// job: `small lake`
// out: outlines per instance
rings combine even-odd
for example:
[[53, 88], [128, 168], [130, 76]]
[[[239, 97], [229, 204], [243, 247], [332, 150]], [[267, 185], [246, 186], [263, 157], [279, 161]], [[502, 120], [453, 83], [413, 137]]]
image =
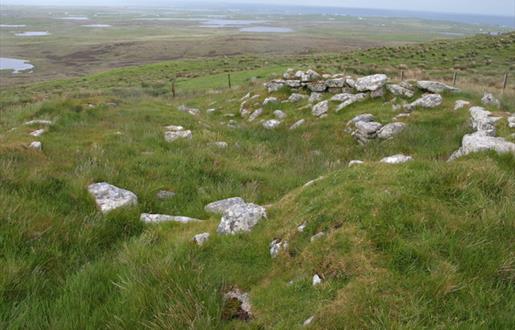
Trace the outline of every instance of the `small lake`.
[[250, 25], [264, 23], [264, 21], [258, 20], [243, 20], [221, 19], [209, 19], [211, 20], [206, 20], [201, 22], [201, 27], [214, 28], [228, 28], [232, 27], [235, 28], [242, 27]]
[[14, 74], [15, 73], [19, 73], [19, 72], [33, 69], [34, 67], [29, 61], [13, 58], [6, 58], [0, 57], [0, 70], [12, 70]]
[[22, 28], [27, 26], [24, 24], [19, 25], [17, 24], [0, 24], [0, 28]]
[[27, 32], [15, 33], [16, 36], [28, 37], [33, 36], [46, 36], [50, 35], [50, 33], [46, 31], [25, 31]]
[[251, 27], [241, 28], [240, 30], [241, 32], [262, 33], [289, 33], [294, 32], [294, 30], [289, 28], [279, 27], [259, 26], [253, 26], [255, 27]]
[[112, 27], [112, 25], [106, 24], [90, 24], [86, 25], [81, 25], [82, 27], [97, 28], [107, 28]]

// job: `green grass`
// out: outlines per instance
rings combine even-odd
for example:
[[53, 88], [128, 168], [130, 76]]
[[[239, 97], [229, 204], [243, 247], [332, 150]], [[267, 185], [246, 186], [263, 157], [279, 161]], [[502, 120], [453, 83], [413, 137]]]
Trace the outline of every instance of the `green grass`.
[[[284, 63], [271, 63], [249, 70], [234, 64], [234, 89], [223, 89], [233, 58], [209, 74], [206, 68], [216, 62], [188, 61], [124, 69], [78, 79], [37, 84], [21, 90], [4, 90], [0, 125], [0, 267], [0, 327], [6, 329], [93, 329], [104, 328], [127, 329], [153, 328], [186, 329], [297, 329], [311, 315], [316, 316], [312, 328], [326, 329], [425, 328], [513, 328], [515, 307], [513, 242], [515, 211], [515, 156], [478, 153], [448, 164], [447, 157], [460, 146], [461, 137], [469, 131], [467, 111], [452, 111], [455, 100], [466, 98], [479, 105], [481, 95], [470, 91], [445, 96], [444, 105], [432, 110], [417, 109], [406, 121], [407, 129], [394, 139], [360, 146], [344, 130], [346, 122], [359, 113], [370, 112], [385, 124], [397, 114], [381, 99], [358, 103], [336, 114], [333, 103], [328, 118], [316, 119], [301, 105], [283, 104], [266, 110], [263, 119], [270, 119], [275, 107], [289, 114], [279, 129], [271, 131], [239, 119], [239, 98], [250, 91], [266, 96], [260, 80], [250, 81], [251, 77], [267, 77], [282, 72]], [[206, 213], [202, 207], [211, 201], [235, 195], [268, 207], [268, 216], [251, 233], [227, 237], [215, 233], [220, 218]], [[88, 183], [106, 181], [137, 193], [139, 205], [102, 216], [87, 192]], [[234, 285], [250, 293], [255, 318], [248, 322], [223, 320], [223, 292]], [[146, 225], [138, 221], [141, 212], [183, 215], [204, 219], [202, 223]], [[22, 126], [24, 120], [48, 118], [57, 122], [41, 137], [43, 152], [27, 150], [32, 127]], [[164, 125], [179, 124], [193, 131], [193, 140], [166, 143], [163, 138]], [[165, 79], [170, 73], [163, 68], [183, 65], [189, 79], [179, 73], [179, 98], [170, 98]], [[416, 161], [398, 166], [381, 165], [377, 160], [396, 153], [411, 154]], [[289, 249], [276, 259], [270, 258], [268, 245], [275, 237], [289, 240]], [[209, 231], [212, 238], [201, 248], [190, 242], [193, 234]], [[154, 196], [161, 188], [176, 191], [175, 198], [162, 202]], [[180, 104], [198, 107], [203, 113], [197, 117], [177, 111]], [[292, 132], [286, 128], [302, 117], [307, 124]], [[224, 151], [208, 145], [214, 141], [226, 141], [230, 145]], [[319, 287], [312, 287], [311, 279], [316, 272], [325, 279]], [[504, 96], [503, 110], [513, 112], [510, 94]], [[366, 165], [347, 168], [351, 159], [365, 159]], [[326, 237], [311, 243], [309, 237], [323, 230]], [[325, 178], [304, 189], [302, 184], [321, 176]], [[504, 120], [499, 131], [505, 137], [510, 133]], [[229, 119], [237, 120], [239, 128], [228, 128]], [[308, 223], [302, 234], [295, 228], [304, 222]], [[212, 115], [204, 111], [213, 107], [219, 110]], [[286, 90], [275, 94], [284, 100]], [[25, 99], [22, 92], [34, 92]]]

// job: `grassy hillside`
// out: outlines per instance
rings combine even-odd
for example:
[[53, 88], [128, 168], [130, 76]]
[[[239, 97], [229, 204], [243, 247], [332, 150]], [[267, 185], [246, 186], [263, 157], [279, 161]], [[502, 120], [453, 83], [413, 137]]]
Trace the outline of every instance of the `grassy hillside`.
[[[453, 111], [454, 101], [464, 98], [479, 106], [481, 95], [472, 90], [444, 95], [444, 103], [436, 109], [414, 111], [405, 121], [408, 127], [395, 139], [359, 146], [344, 129], [348, 120], [361, 113], [373, 113], [381, 123], [391, 122], [395, 115], [388, 96], [355, 104], [336, 114], [332, 104], [328, 118], [314, 119], [309, 108], [288, 103], [266, 108], [261, 119], [273, 119], [272, 110], [282, 109], [288, 116], [277, 130], [265, 130], [258, 121], [251, 123], [239, 118], [240, 98], [248, 92], [260, 94], [259, 102], [268, 96], [260, 81], [280, 73], [292, 62], [282, 59], [267, 63], [249, 57], [245, 63], [235, 58], [226, 60], [175, 62], [114, 71], [72, 80], [50, 82], [2, 91], [0, 150], [0, 295], [0, 327], [7, 329], [93, 329], [104, 328], [127, 329], [156, 328], [181, 329], [296, 329], [309, 317], [314, 315], [313, 329], [354, 328], [479, 328], [506, 329], [514, 327], [515, 287], [513, 246], [515, 210], [515, 156], [490, 153], [475, 154], [450, 163], [445, 160], [460, 146], [462, 136], [470, 131], [467, 110]], [[223, 237], [214, 233], [221, 218], [204, 212], [207, 203], [234, 195], [267, 207], [268, 218], [257, 225], [251, 233]], [[511, 60], [507, 52], [513, 48], [513, 34], [499, 37], [478, 37], [452, 49], [461, 55], [480, 48], [474, 58], [491, 54], [494, 64], [475, 68], [486, 77], [491, 67], [498, 71]], [[86, 189], [89, 183], [105, 181], [137, 193], [139, 205], [102, 216]], [[236, 286], [250, 294], [254, 316], [251, 321], [225, 320], [224, 292]], [[148, 225], [138, 221], [141, 212], [181, 215], [204, 219], [201, 223]], [[363, 58], [353, 70], [361, 74], [372, 70], [391, 49], [358, 52], [347, 63]], [[34, 138], [28, 134], [37, 127], [22, 125], [30, 119], [48, 119], [55, 122], [41, 138], [43, 149], [40, 153], [26, 147]], [[381, 72], [416, 57], [413, 65], [428, 65], [415, 50], [438, 47], [428, 43], [396, 53]], [[181, 125], [193, 131], [193, 139], [167, 143], [162, 139], [165, 125]], [[295, 68], [304, 69], [311, 65], [322, 71], [337, 73], [332, 54], [321, 58], [303, 58]], [[400, 165], [380, 164], [379, 159], [398, 153], [412, 155], [415, 161]], [[289, 248], [272, 260], [268, 244], [278, 237], [289, 241]], [[506, 92], [501, 110], [490, 108], [502, 117], [514, 111], [511, 91]], [[178, 98], [170, 98], [168, 76], [178, 72]], [[191, 241], [193, 235], [207, 231], [211, 233], [210, 240], [200, 248]], [[198, 117], [176, 110], [182, 103], [202, 110]], [[155, 196], [161, 189], [176, 191], [176, 197], [162, 201]], [[498, 134], [514, 141], [504, 119], [499, 124]], [[233, 71], [234, 89], [225, 88], [226, 70]], [[303, 117], [307, 124], [294, 131], [287, 127]], [[322, 284], [313, 288], [310, 280], [315, 273], [323, 278]], [[210, 143], [225, 140], [229, 148], [219, 149]], [[347, 163], [356, 158], [367, 163], [349, 168]], [[502, 52], [491, 52], [491, 43], [503, 44]], [[444, 69], [446, 62], [435, 59], [433, 69]], [[323, 231], [324, 237], [311, 243], [310, 236]], [[286, 99], [289, 91], [283, 90], [273, 96]], [[304, 183], [323, 176], [320, 180], [305, 188]], [[296, 230], [301, 223], [307, 223], [304, 232]], [[237, 128], [227, 126], [234, 119]]]

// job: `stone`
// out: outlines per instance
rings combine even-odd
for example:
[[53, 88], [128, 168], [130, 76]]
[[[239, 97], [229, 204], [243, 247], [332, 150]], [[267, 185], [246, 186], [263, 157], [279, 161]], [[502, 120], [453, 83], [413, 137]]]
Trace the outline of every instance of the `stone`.
[[491, 93], [485, 93], [481, 100], [482, 104], [486, 105], [490, 105], [495, 106], [499, 108], [501, 104], [499, 100]]
[[184, 130], [180, 131], [167, 131], [164, 133], [164, 137], [166, 142], [172, 142], [179, 139], [192, 139], [192, 132], [189, 130]]
[[356, 81], [351, 78], [346, 78], [346, 80], [345, 81], [347, 86], [353, 89], [357, 88], [356, 87]]
[[292, 93], [288, 99], [289, 102], [293, 103], [297, 103], [307, 98], [307, 96], [302, 94], [294, 93]]
[[303, 322], [303, 326], [305, 327], [311, 325], [314, 320], [314, 316], [312, 316], [310, 317]]
[[313, 92], [310, 94], [309, 101], [310, 103], [314, 103], [320, 101], [322, 99], [322, 95], [321, 93]]
[[31, 120], [24, 123], [24, 125], [53, 125], [53, 122], [49, 120], [35, 119], [37, 120]]
[[299, 88], [303, 85], [302, 84], [300, 80], [286, 80], [285, 82], [286, 86], [290, 87], [291, 88]]
[[320, 102], [313, 106], [312, 110], [312, 114], [317, 117], [319, 117], [327, 113], [329, 109], [329, 103], [327, 100], [325, 101]]
[[165, 200], [173, 198], [176, 194], [175, 192], [165, 190], [161, 190], [156, 193], [156, 198], [160, 199], [161, 200]]
[[386, 87], [387, 89], [392, 95], [397, 96], [409, 98], [412, 98], [415, 94], [413, 91], [400, 85], [396, 84], [388, 84]]
[[454, 111], [456, 111], [470, 105], [471, 103], [468, 101], [462, 100], [458, 100], [455, 102]]
[[137, 196], [132, 192], [115, 186], [105, 182], [101, 182], [99, 183], [95, 183], [88, 186], [88, 190], [90, 194], [94, 197], [97, 205], [100, 209], [102, 213], [106, 214], [116, 209], [124, 207], [132, 206], [137, 204]]
[[315, 92], [325, 92], [327, 88], [327, 87], [324, 81], [313, 81], [315, 82], [310, 82], [306, 84], [306, 86], [310, 91]]
[[283, 78], [286, 79], [293, 79], [295, 77], [295, 73], [294, 69], [290, 68], [288, 68], [286, 72], [283, 74]]
[[375, 90], [371, 92], [370, 93], [370, 97], [373, 98], [377, 98], [384, 97], [385, 93], [384, 88], [380, 88]]
[[367, 94], [361, 93], [357, 94], [351, 94], [351, 95], [348, 99], [343, 102], [336, 108], [336, 112], [338, 112], [351, 105], [354, 103], [365, 100], [367, 98]]
[[384, 74], [374, 74], [376, 75], [372, 75], [364, 77], [358, 78], [355, 83], [354, 87], [357, 91], [361, 92], [366, 91], [375, 91], [383, 87], [386, 83], [388, 79], [388, 77]]
[[251, 93], [249, 92], [241, 98], [240, 101], [243, 102], [247, 100], [251, 97]]
[[228, 198], [220, 200], [207, 204], [204, 208], [205, 212], [212, 213], [222, 215], [226, 210], [235, 205], [240, 204], [245, 204], [245, 201], [240, 197], [230, 197], [232, 198]]
[[315, 274], [312, 279], [312, 285], [315, 286], [316, 286], [322, 283], [322, 278], [317, 274]]
[[303, 187], [307, 187], [310, 186], [315, 183], [319, 181], [324, 179], [325, 177], [323, 176], [321, 176], [317, 178], [309, 181], [303, 185]]
[[325, 236], [325, 233], [324, 232], [320, 232], [314, 235], [310, 238], [310, 241], [313, 242]]
[[480, 131], [470, 134], [466, 134], [463, 138], [461, 147], [450, 156], [449, 161], [451, 161], [463, 156], [473, 153], [481, 152], [486, 151], [494, 151], [500, 154], [506, 153], [510, 153], [515, 154], [515, 143], [510, 142], [500, 137], [488, 136], [485, 131]]
[[346, 85], [345, 80], [347, 79], [343, 78], [333, 78], [325, 81], [325, 84], [327, 88], [342, 88]]
[[407, 156], [402, 154], [398, 154], [396, 155], [395, 155], [383, 158], [380, 162], [382, 163], [391, 164], [399, 164], [407, 162], [412, 160], [414, 159], [410, 156]]
[[39, 141], [34, 141], [30, 143], [29, 148], [32, 149], [40, 151], [42, 150], [42, 143]]
[[305, 119], [300, 119], [289, 127], [290, 130], [294, 130], [298, 128], [303, 125], [304, 125], [305, 121]]
[[354, 124], [358, 122], [371, 122], [375, 120], [375, 119], [374, 115], [366, 113], [365, 114], [361, 114], [351, 119], [347, 124], [348, 125]]
[[459, 89], [440, 82], [423, 80], [421, 81], [417, 81], [416, 85], [419, 89], [433, 93], [454, 92], [460, 91], [459, 90]]
[[479, 131], [487, 131], [488, 133], [487, 135], [495, 136], [496, 128], [496, 123], [502, 118], [492, 116], [491, 112], [487, 111], [481, 107], [473, 107], [468, 110], [471, 116], [471, 125], [474, 130]]
[[275, 97], [270, 97], [266, 98], [263, 102], [263, 106], [266, 106], [270, 104], [278, 104], [279, 102], [277, 98]]
[[364, 162], [360, 160], [351, 160], [348, 165], [348, 167], [352, 167], [358, 165], [364, 164]]
[[404, 110], [410, 111], [417, 107], [430, 108], [434, 108], [441, 105], [443, 101], [442, 95], [438, 94], [425, 94], [420, 98], [409, 104], [404, 106]]
[[302, 74], [301, 79], [304, 82], [309, 82], [314, 81], [322, 79], [321, 78], [320, 74], [313, 70], [309, 69], [309, 70]]
[[210, 234], [207, 232], [203, 232], [205, 233], [201, 233], [194, 236], [192, 240], [199, 246], [201, 246], [208, 241]]
[[224, 141], [215, 141], [217, 142], [212, 142], [211, 145], [220, 149], [226, 149], [228, 147], [228, 143]]
[[216, 112], [216, 109], [214, 108], [209, 108], [211, 109], [207, 109], [206, 112], [206, 113], [211, 114]]
[[515, 128], [515, 115], [511, 115], [513, 116], [508, 117], [508, 124], [509, 128]]
[[[252, 307], [250, 302], [250, 298], [248, 293], [243, 292], [236, 288], [224, 294], [224, 308], [222, 312], [222, 318], [225, 320], [230, 320], [237, 319], [245, 321], [249, 320], [253, 317], [252, 312]], [[237, 304], [237, 308], [233, 307]]]
[[267, 129], [273, 129], [278, 127], [281, 123], [281, 121], [275, 119], [271, 119], [263, 122], [262, 126]]
[[33, 131], [29, 134], [34, 137], [39, 137], [45, 133], [47, 131], [44, 129], [39, 129], [34, 131]]
[[278, 91], [285, 86], [285, 81], [283, 80], [273, 80], [264, 84], [267, 89], [269, 93]]
[[147, 223], [155, 223], [170, 222], [185, 223], [196, 222], [200, 222], [201, 220], [184, 216], [175, 216], [160, 214], [156, 214], [142, 213], [140, 216], [140, 221]]
[[186, 105], [182, 105], [178, 107], [178, 110], [182, 112], [190, 114], [195, 116], [200, 114], [200, 110], [196, 108], [191, 108], [186, 106]]
[[286, 118], [287, 116], [288, 115], [284, 112], [280, 110], [277, 110], [273, 111], [274, 116], [278, 119], [280, 120]]
[[402, 132], [406, 126], [406, 124], [401, 122], [394, 122], [385, 125], [378, 131], [377, 136], [378, 138], [383, 139], [388, 139], [392, 138]]
[[249, 122], [251, 122], [258, 118], [263, 112], [263, 110], [264, 109], [260, 108], [251, 113], [248, 119]]
[[305, 228], [307, 225], [305, 222], [303, 223], [297, 227], [297, 231], [299, 232], [303, 232]]
[[254, 226], [262, 220], [260, 219], [266, 218], [266, 211], [264, 207], [251, 203], [246, 203], [244, 204], [236, 204], [225, 210], [222, 217], [217, 230], [218, 233], [223, 235], [228, 234], [233, 234], [251, 231]]
[[339, 102], [344, 102], [352, 98], [354, 94], [346, 93], [339, 93], [341, 94], [337, 94], [333, 96], [332, 96], [330, 100], [332, 101]]
[[183, 131], [184, 129], [184, 127], [183, 126], [173, 125], [169, 125], [165, 127], [165, 130], [170, 131]]
[[362, 145], [366, 144], [377, 137], [377, 132], [384, 126], [377, 122], [358, 121], [355, 125], [355, 129], [352, 133], [352, 136]]
[[269, 246], [270, 250], [270, 254], [272, 258], [276, 258], [282, 250], [287, 250], [288, 246], [288, 242], [287, 241], [283, 241], [280, 239], [276, 239], [272, 241]]

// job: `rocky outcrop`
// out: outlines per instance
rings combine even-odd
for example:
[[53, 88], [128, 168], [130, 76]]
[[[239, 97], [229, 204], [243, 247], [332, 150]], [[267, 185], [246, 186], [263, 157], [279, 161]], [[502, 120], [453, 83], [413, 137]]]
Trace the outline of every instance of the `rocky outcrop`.
[[231, 207], [238, 204], [245, 204], [245, 201], [240, 197], [230, 197], [232, 198], [228, 198], [220, 200], [207, 204], [204, 208], [205, 211], [209, 213], [217, 214], [221, 215], [227, 210]]
[[355, 81], [354, 87], [357, 91], [361, 92], [368, 91], [375, 91], [383, 87], [386, 83], [388, 79], [388, 77], [384, 74], [374, 74], [376, 75], [372, 75], [359, 78]]
[[455, 92], [459, 91], [459, 89], [440, 82], [434, 81], [417, 81], [416, 85], [419, 89], [433, 93], [454, 92]]
[[95, 199], [96, 204], [100, 208], [101, 212], [105, 214], [110, 212], [113, 210], [124, 207], [132, 206], [137, 204], [137, 196], [132, 192], [115, 186], [105, 182], [101, 182], [99, 183], [95, 183], [88, 186], [88, 191]]
[[481, 107], [472, 107], [469, 111], [471, 118], [471, 126], [473, 130], [478, 131], [487, 131], [486, 135], [495, 136], [496, 132], [496, 123], [502, 118], [492, 116], [491, 112], [487, 111]]
[[184, 216], [175, 216], [160, 214], [156, 214], [142, 213], [140, 216], [140, 221], [147, 223], [153, 223], [172, 222], [183, 223], [200, 222], [201, 220]]
[[243, 204], [236, 204], [225, 210], [222, 217], [217, 230], [218, 233], [223, 235], [228, 234], [233, 234], [251, 231], [254, 226], [264, 218], [266, 218], [266, 210], [261, 206], [251, 203], [247, 203]]

